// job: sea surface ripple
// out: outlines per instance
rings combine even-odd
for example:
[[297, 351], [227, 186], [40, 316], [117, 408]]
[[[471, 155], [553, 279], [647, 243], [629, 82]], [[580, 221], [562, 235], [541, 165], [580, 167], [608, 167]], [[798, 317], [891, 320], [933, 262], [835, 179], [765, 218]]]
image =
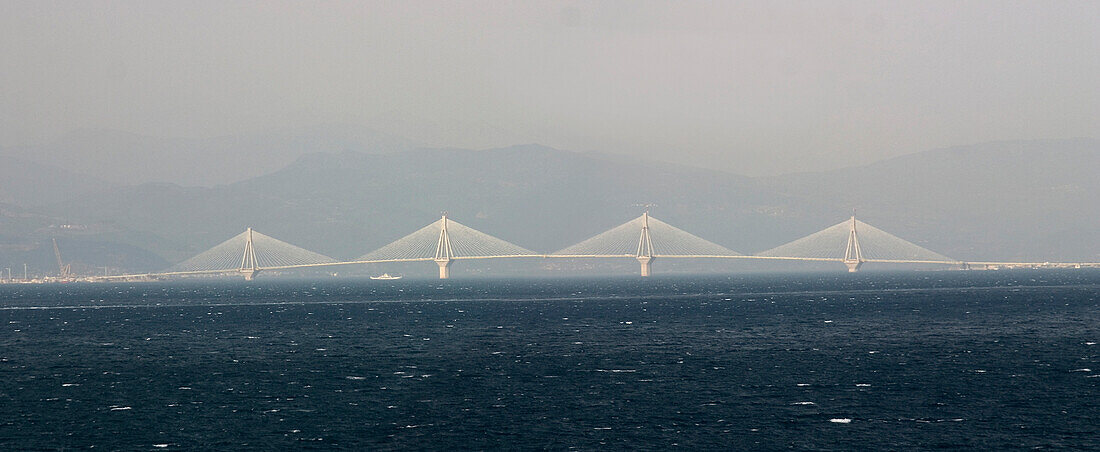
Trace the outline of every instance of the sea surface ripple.
[[346, 449], [351, 450], [428, 449], [779, 449], [1074, 448], [1100, 450], [1100, 272], [1089, 270], [806, 274], [591, 279], [431, 280], [280, 280], [0, 286], [0, 450]]

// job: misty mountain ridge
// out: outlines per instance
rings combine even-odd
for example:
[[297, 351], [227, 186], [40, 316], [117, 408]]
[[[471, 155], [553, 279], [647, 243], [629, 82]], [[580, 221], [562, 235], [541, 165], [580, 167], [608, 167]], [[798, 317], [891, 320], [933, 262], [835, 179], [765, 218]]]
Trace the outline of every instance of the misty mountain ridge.
[[[152, 232], [164, 236], [162, 252], [178, 259], [224, 239], [227, 232], [252, 227], [326, 254], [347, 259], [369, 251], [437, 219], [444, 210], [465, 224], [531, 248], [553, 251], [639, 215], [638, 200], [657, 203], [664, 213], [698, 224], [704, 233], [718, 235], [729, 229], [729, 212], [738, 212], [739, 221], [757, 221], [747, 214], [762, 205], [780, 209], [791, 200], [756, 189], [748, 179], [707, 170], [677, 168], [666, 170], [654, 165], [627, 166], [580, 154], [531, 145], [481, 151], [450, 149], [421, 149], [392, 154], [370, 154], [346, 151], [305, 155], [284, 169], [240, 183], [207, 188], [151, 184], [118, 188], [111, 196], [83, 199], [50, 208], [52, 213], [72, 215], [83, 222], [116, 224], [125, 228]], [[734, 244], [744, 246], [756, 236], [748, 232], [731, 238]], [[743, 230], [770, 230], [746, 223]], [[707, 197], [694, 195], [708, 190]]]
[[211, 186], [236, 182], [269, 173], [285, 166], [303, 154], [355, 150], [363, 152], [398, 152], [419, 147], [415, 142], [359, 126], [343, 125], [323, 125], [284, 131], [246, 135], [223, 136], [210, 138], [165, 138], [112, 130], [76, 130], [46, 144], [0, 149], [0, 158], [13, 158], [61, 168], [73, 173], [107, 181], [116, 185], [132, 185], [153, 182], [162, 182], [190, 186]]
[[47, 164], [43, 164], [11, 157], [2, 157], [0, 163], [0, 203], [27, 207], [54, 204], [75, 198], [102, 193], [116, 186], [100, 179]]
[[1094, 207], [1100, 199], [1100, 187], [1092, 173], [1100, 161], [1100, 140], [1078, 139], [988, 143], [917, 153], [855, 168], [760, 178], [597, 153], [576, 153], [534, 144], [478, 151], [459, 149], [417, 149], [379, 154], [343, 150], [302, 155], [278, 170], [235, 183], [210, 187], [187, 187], [170, 184], [109, 186], [105, 195], [71, 198], [55, 204], [34, 206], [42, 214], [99, 227], [101, 238], [152, 252], [174, 263], [249, 228], [343, 260], [368, 252], [431, 222], [444, 210], [460, 222], [525, 247], [548, 252], [567, 246], [638, 216], [641, 203], [654, 203], [653, 216], [731, 249], [752, 254], [840, 222], [856, 207], [862, 220], [953, 258], [976, 260], [1100, 260], [1100, 243]]
[[817, 199], [858, 209], [866, 215], [885, 216], [897, 222], [893, 232], [903, 235], [939, 230], [938, 245], [962, 256], [978, 252], [985, 254], [995, 252], [1007, 258], [1075, 256], [1079, 259], [1100, 257], [1100, 219], [1095, 206], [1100, 205], [1100, 180], [1094, 175], [1100, 166], [1100, 140], [1084, 138], [1057, 140], [1004, 141], [953, 147], [896, 157], [863, 166], [815, 173], [794, 174], [760, 179], [768, 188], [786, 193], [815, 194]]

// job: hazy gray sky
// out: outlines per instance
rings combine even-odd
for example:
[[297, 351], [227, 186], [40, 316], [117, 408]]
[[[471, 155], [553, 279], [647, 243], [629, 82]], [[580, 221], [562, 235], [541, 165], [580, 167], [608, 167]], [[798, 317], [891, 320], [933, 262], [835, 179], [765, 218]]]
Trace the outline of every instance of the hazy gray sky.
[[45, 142], [74, 129], [105, 128], [162, 136], [195, 137], [253, 133], [332, 123], [360, 124], [431, 144], [479, 148], [533, 142], [574, 150], [600, 150], [758, 174], [850, 165], [934, 147], [1004, 139], [1098, 136], [1100, 115], [1100, 2], [917, 2], [611, 2], [225, 2], [57, 2], [0, 0], [0, 146]]

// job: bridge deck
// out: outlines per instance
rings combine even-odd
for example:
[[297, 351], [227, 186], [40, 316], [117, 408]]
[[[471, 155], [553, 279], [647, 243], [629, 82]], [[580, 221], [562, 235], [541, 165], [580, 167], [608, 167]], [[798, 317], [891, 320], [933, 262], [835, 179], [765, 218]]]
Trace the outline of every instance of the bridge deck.
[[[862, 262], [873, 263], [956, 265], [961, 266], [1042, 267], [1068, 268], [1072, 267], [1093, 268], [1100, 268], [1100, 262], [1030, 262], [984, 261], [867, 259]], [[656, 259], [717, 259], [825, 262], [843, 263], [842, 258], [822, 258], [775, 256], [737, 255], [653, 255]], [[258, 271], [272, 271], [383, 263], [426, 262], [434, 261], [434, 258], [404, 258], [394, 259], [353, 260], [309, 264], [257, 267]], [[86, 279], [93, 281], [181, 276], [229, 274], [240, 273], [239, 267], [222, 269], [141, 273], [90, 277]], [[578, 258], [584, 259], [595, 258], [628, 258], [633, 259], [638, 256], [630, 254], [573, 254], [569, 255], [555, 254], [520, 254], [514, 255], [453, 257], [453, 260], [472, 260], [530, 258], [545, 259]]]

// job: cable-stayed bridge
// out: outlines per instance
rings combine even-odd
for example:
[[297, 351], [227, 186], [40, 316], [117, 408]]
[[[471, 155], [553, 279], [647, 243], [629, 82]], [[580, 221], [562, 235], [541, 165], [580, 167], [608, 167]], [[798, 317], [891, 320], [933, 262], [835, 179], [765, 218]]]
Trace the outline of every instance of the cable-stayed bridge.
[[955, 264], [960, 262], [919, 246], [860, 221], [853, 215], [849, 220], [780, 246], [758, 253], [759, 257], [790, 258], [806, 260], [841, 261], [847, 266], [850, 272], [855, 272], [865, 262]]
[[455, 260], [527, 257], [539, 256], [534, 252], [451, 220], [444, 214], [441, 219], [426, 226], [415, 232], [360, 257], [357, 262], [394, 262], [433, 261], [438, 264], [440, 279], [448, 279], [450, 274], [449, 267]]
[[[853, 215], [850, 219], [788, 243], [753, 255], [742, 254], [654, 218], [647, 212], [636, 218], [576, 244], [548, 254], [538, 253], [454, 221], [445, 214], [437, 221], [351, 261], [340, 261], [248, 229], [240, 234], [162, 272], [133, 275], [108, 276], [91, 278], [96, 280], [121, 278], [223, 274], [239, 274], [250, 280], [260, 272], [361, 264], [432, 261], [438, 265], [440, 279], [450, 278], [450, 265], [459, 260], [525, 258], [628, 258], [638, 260], [641, 276], [650, 276], [652, 263], [658, 259], [751, 259], [789, 261], [834, 262], [843, 264], [853, 273], [866, 263], [925, 264], [951, 265], [966, 268], [970, 265], [1038, 266], [1052, 263], [996, 262], [967, 262], [950, 258], [893, 235], [859, 220]], [[1100, 263], [1056, 264], [1057, 266], [1100, 267]]]
[[727, 258], [740, 257], [740, 254], [722, 246], [696, 236], [650, 216], [646, 211], [642, 216], [574, 245], [550, 254], [545, 257], [596, 258], [629, 257], [639, 260], [641, 276], [651, 276], [651, 263], [657, 258], [718, 257]]
[[234, 269], [250, 281], [261, 269], [281, 269], [335, 263], [335, 259], [304, 249], [254, 231], [249, 227], [246, 231], [168, 269], [165, 273], [176, 274], [200, 274], [214, 272], [221, 272]]

